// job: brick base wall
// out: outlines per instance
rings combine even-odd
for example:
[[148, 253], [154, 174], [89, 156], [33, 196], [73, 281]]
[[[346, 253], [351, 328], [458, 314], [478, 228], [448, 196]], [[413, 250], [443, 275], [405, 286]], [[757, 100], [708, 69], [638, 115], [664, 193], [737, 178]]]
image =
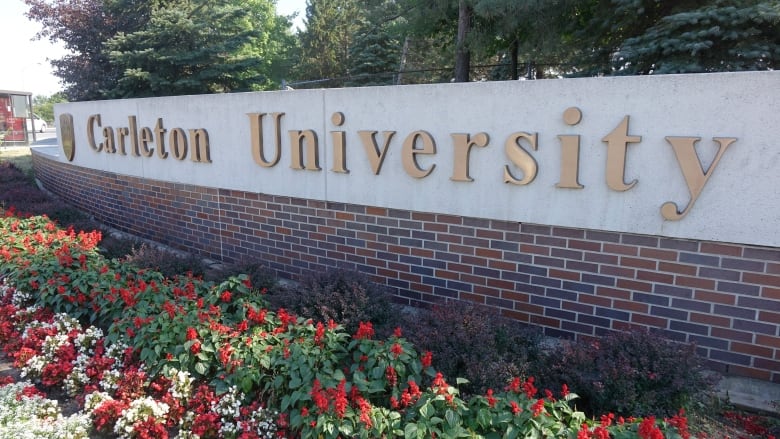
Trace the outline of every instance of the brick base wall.
[[227, 263], [247, 258], [264, 260], [279, 276], [295, 279], [308, 272], [334, 267], [358, 270], [391, 287], [401, 302], [419, 306], [444, 298], [463, 299], [500, 308], [504, 315], [542, 327], [548, 336], [583, 339], [630, 328], [652, 328], [675, 340], [697, 343], [698, 351], [718, 371], [780, 382], [780, 249], [491, 220], [303, 199], [141, 179], [64, 164], [36, 152], [32, 155], [37, 177], [45, 187], [114, 228]]

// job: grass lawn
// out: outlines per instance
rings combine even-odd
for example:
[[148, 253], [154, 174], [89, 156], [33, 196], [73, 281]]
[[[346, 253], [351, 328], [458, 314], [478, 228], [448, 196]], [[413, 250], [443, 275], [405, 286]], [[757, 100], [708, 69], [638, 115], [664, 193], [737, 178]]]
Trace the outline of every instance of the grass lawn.
[[30, 148], [25, 146], [0, 146], [0, 162], [11, 162], [20, 169], [28, 176], [32, 176], [33, 172]]

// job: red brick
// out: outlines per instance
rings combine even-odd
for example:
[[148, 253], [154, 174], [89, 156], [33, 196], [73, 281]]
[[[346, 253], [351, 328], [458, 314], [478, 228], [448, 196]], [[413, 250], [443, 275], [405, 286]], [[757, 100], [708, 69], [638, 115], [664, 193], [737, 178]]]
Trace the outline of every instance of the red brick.
[[461, 264], [455, 263], [448, 263], [447, 265], [447, 269], [455, 272], [471, 274], [473, 269], [474, 268], [470, 265]]
[[504, 231], [499, 231], [484, 229], [476, 229], [476, 236], [479, 238], [483, 238], [495, 240], [504, 240]]
[[601, 252], [602, 248], [600, 242], [574, 239], [568, 239], [568, 247], [572, 249], [576, 249], [589, 251], [594, 252]]
[[601, 274], [620, 277], [631, 278], [633, 279], [636, 275], [635, 270], [630, 268], [620, 267], [608, 265], [601, 265], [599, 268], [599, 273]]
[[416, 292], [424, 293], [425, 294], [432, 294], [433, 292], [433, 286], [419, 283], [411, 283], [410, 285], [410, 289]]
[[736, 296], [732, 294], [726, 293], [721, 293], [710, 291], [699, 290], [695, 290], [694, 295], [694, 299], [699, 301], [722, 304], [729, 305], [734, 305], [736, 302]]
[[475, 285], [475, 289], [476, 291], [476, 286], [485, 285], [487, 284], [487, 278], [481, 276], [477, 276], [469, 274], [461, 274], [459, 280], [463, 282], [469, 283]]
[[502, 259], [502, 251], [498, 250], [483, 248], [479, 247], [473, 250], [473, 254], [481, 257], [493, 259]]
[[650, 270], [655, 270], [657, 266], [656, 261], [647, 259], [636, 258], [626, 257], [621, 257], [620, 264], [624, 266], [639, 268]]
[[[674, 284], [679, 286], [683, 286], [706, 289], [712, 290], [716, 288], [716, 283], [714, 280], [695, 277], [680, 276], [676, 276], [674, 280]], [[672, 283], [670, 282], [664, 282], [667, 283]]]
[[423, 227], [425, 231], [439, 232], [447, 232], [449, 227], [445, 224], [440, 224], [432, 222], [427, 222], [425, 223], [424, 223]]
[[462, 223], [462, 217], [453, 215], [439, 214], [437, 215], [436, 216], [436, 222], [446, 224], [450, 224], [461, 225]]
[[420, 283], [421, 281], [421, 276], [419, 275], [407, 272], [399, 272], [398, 277], [400, 279], [408, 281], [414, 283]]
[[780, 287], [780, 276], [766, 275], [748, 272], [743, 272], [742, 278], [743, 282], [751, 283], [770, 286], [776, 287]]
[[487, 278], [487, 285], [491, 287], [503, 289], [513, 289], [514, 287], [514, 282], [503, 280], [497, 279], [490, 277], [492, 278]]
[[527, 244], [520, 244], [520, 251], [524, 253], [528, 253], [540, 255], [549, 256], [549, 251], [550, 251], [549, 247], [545, 247]]
[[484, 267], [486, 266], [488, 262], [486, 259], [472, 256], [468, 256], [464, 255], [465, 256], [461, 256], [461, 261], [463, 264], [467, 264], [476, 266], [480, 267]]
[[459, 274], [446, 270], [436, 270], [435, 275], [439, 278], [449, 279], [454, 280], [459, 280]]
[[761, 296], [767, 298], [773, 299], [780, 300], [780, 288], [772, 288], [767, 286], [763, 286], [761, 290]]
[[437, 240], [441, 242], [445, 242], [455, 244], [461, 244], [462, 240], [462, 236], [458, 235], [454, 235], [446, 233], [437, 233]]
[[780, 337], [771, 336], [762, 334], [756, 334], [756, 344], [764, 346], [774, 347], [772, 348], [780, 349]]
[[410, 254], [414, 256], [425, 258], [433, 258], [435, 254], [434, 251], [426, 249], [412, 247], [410, 250]]
[[[596, 295], [609, 297], [626, 300], [630, 299], [631, 295], [630, 291], [603, 286], [598, 286], [596, 291]], [[582, 295], [583, 299], [586, 295]]]
[[668, 320], [664, 318], [649, 316], [642, 314], [632, 314], [632, 322], [643, 325], [656, 327], [661, 328], [667, 328]]
[[617, 279], [617, 287], [635, 291], [650, 292], [652, 291], [652, 284], [644, 282], [635, 281], [627, 279]]
[[[515, 271], [517, 267], [517, 263], [508, 262], [501, 260], [488, 260], [488, 266], [493, 269], [509, 271]], [[478, 253], [477, 252], [477, 256], [485, 256]]]
[[580, 302], [592, 304], [597, 306], [606, 307], [612, 307], [612, 300], [602, 297], [591, 295], [582, 294], [578, 296]]
[[581, 273], [577, 272], [556, 269], [550, 268], [548, 272], [548, 277], [570, 280], [575, 281], [579, 281]]
[[613, 300], [613, 308], [619, 310], [635, 312], [642, 313], [648, 313], [649, 309], [649, 305], [643, 303], [630, 301], [618, 300]]
[[560, 328], [560, 322], [559, 320], [546, 317], [537, 315], [532, 315], [530, 319], [531, 323], [538, 325], [550, 327], [555, 328]]
[[[417, 212], [412, 212], [411, 216], [412, 220], [430, 222], [436, 222], [436, 215], [431, 213]], [[376, 215], [383, 216], [387, 216], [387, 209], [381, 209], [385, 213], [370, 213]], [[368, 209], [380, 209], [378, 208], [367, 207], [367, 213], [372, 212]]]
[[634, 246], [621, 245], [608, 243], [604, 243], [603, 248], [604, 253], [614, 253], [623, 255], [634, 256], [638, 256], [638, 247]]
[[701, 242], [700, 247], [700, 251], [704, 253], [723, 255], [738, 257], [742, 257], [742, 247], [732, 245], [720, 244], [708, 242]]
[[669, 261], [676, 261], [678, 256], [677, 251], [656, 249], [654, 248], [643, 247], [639, 249], [639, 256], [650, 259]]
[[753, 343], [753, 333], [749, 332], [741, 331], [725, 328], [716, 327], [712, 327], [710, 333], [711, 336], [714, 337], [728, 340], [739, 341], [749, 343]]
[[731, 320], [725, 317], [708, 314], [706, 314], [691, 312], [689, 317], [691, 322], [705, 324], [711, 326], [718, 326], [727, 328], [731, 326]]
[[527, 294], [508, 290], [501, 291], [501, 298], [514, 301], [517, 308], [517, 303], [528, 303], [531, 297]]
[[665, 262], [659, 262], [658, 270], [664, 272], [669, 272], [679, 274], [694, 276], [697, 274], [697, 268], [696, 266], [681, 264]]
[[483, 304], [484, 306], [486, 300], [485, 296], [480, 295], [466, 292], [459, 292], [459, 299], [467, 301], [478, 304]]
[[747, 354], [751, 356], [757, 356], [767, 358], [772, 358], [773, 353], [773, 349], [759, 346], [752, 344], [742, 343], [734, 341], [731, 344], [731, 350], [735, 352]]
[[540, 306], [527, 303], [516, 302], [515, 307], [517, 310], [529, 313], [533, 315], [542, 315], [544, 311], [544, 308]]
[[354, 221], [356, 216], [352, 213], [348, 212], [336, 212], [335, 215], [336, 218], [342, 220], [350, 221]]
[[530, 319], [529, 313], [514, 311], [503, 309], [502, 308], [500, 312], [502, 316], [522, 322], [529, 323]]
[[387, 244], [387, 251], [391, 253], [397, 254], [408, 255], [410, 252], [410, 248], [408, 247], [389, 244], [388, 246]]
[[761, 322], [773, 324], [780, 324], [780, 313], [761, 310], [759, 311], [758, 320]]

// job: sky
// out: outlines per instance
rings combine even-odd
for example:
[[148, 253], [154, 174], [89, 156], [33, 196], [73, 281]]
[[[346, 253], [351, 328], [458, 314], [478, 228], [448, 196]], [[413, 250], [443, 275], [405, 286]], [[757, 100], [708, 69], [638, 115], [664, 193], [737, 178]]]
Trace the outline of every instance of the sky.
[[[0, 90], [22, 91], [31, 92], [35, 95], [49, 96], [63, 89], [58, 79], [54, 74], [49, 60], [62, 58], [68, 52], [61, 43], [53, 44], [48, 39], [34, 40], [35, 35], [41, 30], [41, 25], [37, 22], [29, 20], [24, 14], [29, 10], [22, 0], [0, 0], [0, 41], [2, 45], [0, 61]], [[302, 27], [302, 21], [305, 10], [305, 0], [277, 0], [277, 14], [288, 15], [299, 12], [292, 28]]]

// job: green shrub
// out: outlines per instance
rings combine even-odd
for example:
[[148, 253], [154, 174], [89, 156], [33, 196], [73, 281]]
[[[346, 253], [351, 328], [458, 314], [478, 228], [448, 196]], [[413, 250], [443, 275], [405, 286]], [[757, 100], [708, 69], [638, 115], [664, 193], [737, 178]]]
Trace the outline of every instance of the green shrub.
[[253, 289], [271, 291], [275, 289], [277, 284], [277, 279], [275, 273], [265, 265], [258, 261], [247, 260], [243, 260], [233, 264], [228, 264], [213, 274], [214, 280], [221, 280], [232, 276], [236, 276], [240, 274], [246, 274], [249, 278]]
[[141, 269], [152, 269], [161, 273], [166, 277], [172, 278], [176, 276], [191, 273], [196, 276], [203, 276], [208, 269], [202, 259], [194, 255], [174, 252], [155, 246], [143, 242], [139, 247], [133, 248], [130, 254], [125, 261], [134, 266]]
[[382, 288], [362, 273], [343, 270], [333, 270], [321, 273], [316, 273], [303, 279], [299, 284], [288, 288], [281, 288], [269, 295], [269, 300], [275, 307], [288, 309], [298, 315], [318, 321], [327, 322], [332, 319], [344, 326], [347, 332], [354, 333], [358, 328], [360, 322], [372, 322], [378, 334], [387, 335], [397, 323], [398, 307], [392, 303], [390, 295]]
[[433, 352], [433, 366], [446, 376], [466, 378], [470, 382], [461, 388], [462, 392], [469, 394], [483, 394], [489, 389], [502, 390], [513, 377], [529, 375], [529, 363], [536, 362], [540, 355], [541, 332], [536, 328], [527, 327], [518, 322], [501, 317], [496, 309], [461, 301], [449, 301], [435, 306], [430, 310], [420, 310], [406, 320], [407, 336], [419, 349]]
[[702, 372], [700, 361], [695, 354], [695, 345], [671, 342], [660, 335], [644, 331], [614, 333], [592, 343], [578, 343], [568, 344], [550, 352], [544, 367], [539, 370], [537, 374], [543, 384], [549, 387], [558, 387], [563, 383], [577, 389], [585, 411], [591, 414], [611, 412], [622, 415], [673, 414], [686, 405], [697, 395], [713, 386]]

